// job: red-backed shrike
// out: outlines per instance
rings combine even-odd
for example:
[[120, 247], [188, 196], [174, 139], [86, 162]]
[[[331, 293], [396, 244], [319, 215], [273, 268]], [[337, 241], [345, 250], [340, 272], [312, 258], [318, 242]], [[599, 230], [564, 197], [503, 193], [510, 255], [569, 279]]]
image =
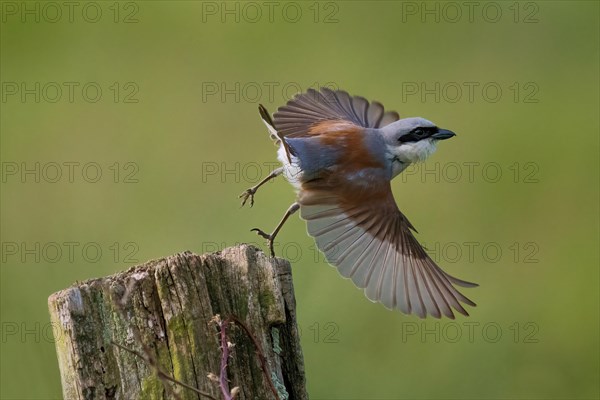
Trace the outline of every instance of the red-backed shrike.
[[277, 110], [272, 119], [262, 104], [259, 108], [262, 119], [279, 148], [278, 157], [284, 166], [275, 170], [262, 181], [242, 194], [242, 206], [249, 199], [252, 206], [255, 192], [261, 185], [282, 173], [297, 190], [297, 198], [273, 232], [268, 234], [259, 229], [252, 229], [269, 241], [270, 252], [273, 256], [273, 240], [289, 216], [300, 209], [301, 218], [306, 221], [308, 231], [330, 263], [336, 266], [342, 276], [349, 278], [360, 288], [364, 288], [366, 296], [371, 300], [383, 303], [386, 307], [422, 317], [429, 314], [439, 319], [443, 315], [454, 319], [453, 309], [465, 315], [469, 315], [460, 303], [476, 306], [473, 302], [461, 294], [454, 286], [473, 287], [478, 285], [455, 278], [443, 271], [429, 256], [410, 230], [417, 231], [398, 208], [392, 194], [390, 181], [412, 163], [422, 161], [435, 151], [437, 142], [455, 136], [454, 132], [439, 128], [434, 123], [422, 118], [400, 118], [396, 112], [385, 112], [383, 105], [343, 92], [323, 88], [318, 91], [313, 89], [298, 95]]

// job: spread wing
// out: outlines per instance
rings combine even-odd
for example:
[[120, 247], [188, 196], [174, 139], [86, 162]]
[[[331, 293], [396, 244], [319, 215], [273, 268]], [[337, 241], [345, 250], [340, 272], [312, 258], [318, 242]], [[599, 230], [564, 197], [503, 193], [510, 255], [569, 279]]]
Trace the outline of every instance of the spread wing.
[[422, 318], [429, 314], [437, 318], [443, 315], [454, 319], [453, 309], [464, 315], [469, 315], [460, 302], [474, 306], [473, 302], [460, 293], [454, 286], [472, 287], [478, 285], [455, 278], [443, 271], [428, 255], [411, 232], [414, 228], [398, 208], [393, 198], [389, 181], [372, 182], [368, 190], [357, 190], [347, 181], [321, 179], [317, 181], [304, 183], [298, 197], [301, 208], [301, 217], [307, 221], [308, 233], [314, 237], [319, 248], [344, 277], [349, 278], [360, 288], [364, 288], [366, 296], [373, 301], [382, 302], [387, 308], [398, 309], [407, 314], [415, 314]]
[[377, 101], [370, 102], [360, 96], [350, 96], [347, 92], [339, 90], [334, 91], [327, 88], [322, 88], [318, 90], [308, 88], [307, 92], [296, 95], [293, 99], [289, 100], [285, 106], [280, 107], [274, 115], [274, 125], [280, 137], [289, 136], [300, 136], [307, 135], [317, 125], [325, 121], [343, 121], [364, 128], [380, 128], [399, 119], [398, 113], [394, 111], [385, 111], [383, 105]]

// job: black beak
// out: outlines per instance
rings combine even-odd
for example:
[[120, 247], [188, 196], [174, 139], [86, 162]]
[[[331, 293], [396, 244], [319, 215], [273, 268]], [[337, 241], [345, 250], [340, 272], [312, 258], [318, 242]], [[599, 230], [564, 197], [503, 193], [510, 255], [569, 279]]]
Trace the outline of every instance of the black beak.
[[455, 133], [449, 130], [440, 128], [437, 132], [431, 135], [431, 137], [437, 140], [443, 140], [448, 139], [456, 135]]

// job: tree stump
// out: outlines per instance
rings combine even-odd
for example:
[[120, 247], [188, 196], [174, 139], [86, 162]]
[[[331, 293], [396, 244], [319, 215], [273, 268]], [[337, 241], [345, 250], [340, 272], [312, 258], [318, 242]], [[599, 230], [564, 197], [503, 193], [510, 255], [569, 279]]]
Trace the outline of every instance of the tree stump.
[[[227, 383], [231, 389], [238, 387], [235, 399], [307, 399], [302, 352], [300, 347], [290, 263], [286, 260], [266, 257], [258, 248], [242, 245], [211, 254], [198, 255], [187, 252], [148, 262], [112, 276], [86, 281], [51, 295], [48, 301], [54, 331], [64, 399], [182, 399], [227, 398], [220, 385], [222, 362], [226, 362]], [[223, 321], [234, 315], [240, 322], [219, 325], [213, 321], [217, 313]], [[199, 390], [203, 394], [162, 378], [160, 372]], [[228, 354], [223, 361], [222, 332], [224, 328]], [[158, 364], [154, 368], [147, 360], [153, 360]]]

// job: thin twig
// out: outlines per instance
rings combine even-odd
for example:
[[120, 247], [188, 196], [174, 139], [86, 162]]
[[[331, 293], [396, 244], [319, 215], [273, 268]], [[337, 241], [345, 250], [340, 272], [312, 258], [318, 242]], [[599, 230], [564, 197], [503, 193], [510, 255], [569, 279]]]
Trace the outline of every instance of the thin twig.
[[220, 325], [220, 330], [221, 348], [222, 352], [220, 369], [219, 380], [219, 386], [223, 395], [224, 400], [231, 400], [231, 396], [228, 382], [227, 367], [228, 360], [229, 356], [229, 344], [227, 338], [227, 334], [225, 324], [229, 324], [227, 320]]
[[231, 315], [224, 321], [227, 322], [230, 320], [234, 322], [240, 326], [244, 330], [247, 335], [252, 341], [256, 349], [256, 352], [259, 358], [262, 370], [266, 378], [270, 388], [274, 395], [277, 400], [279, 400], [279, 396], [277, 391], [273, 383], [267, 366], [267, 362], [260, 344], [256, 338], [249, 329], [244, 322], [234, 315]]
[[[157, 368], [157, 373], [163, 378], [169, 381], [191, 390], [212, 400], [217, 400], [213, 396], [194, 387], [183, 382], [177, 380], [173, 378], [163, 371]], [[135, 350], [130, 349], [111, 340], [111, 343], [121, 349], [131, 353], [145, 360], [149, 364], [153, 364], [147, 357]], [[178, 394], [176, 394], [176, 397], [179, 398]]]

